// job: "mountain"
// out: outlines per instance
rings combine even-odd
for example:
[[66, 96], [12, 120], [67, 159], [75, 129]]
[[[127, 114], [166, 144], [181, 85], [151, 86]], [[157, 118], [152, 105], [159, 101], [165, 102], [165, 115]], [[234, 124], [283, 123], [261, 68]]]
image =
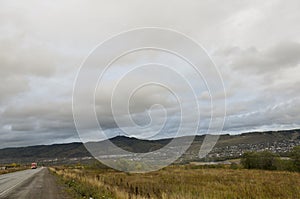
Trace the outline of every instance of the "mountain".
[[[270, 150], [274, 152], [283, 154], [288, 152], [295, 146], [300, 144], [300, 129], [296, 129], [294, 130], [259, 132], [254, 132], [235, 135], [221, 135], [217, 143], [207, 157], [214, 160], [238, 157], [245, 151]], [[93, 159], [90, 153], [86, 149], [82, 143], [69, 143], [67, 144], [62, 144], [44, 145], [24, 147], [0, 149], [0, 164], [10, 163], [14, 162], [21, 163], [27, 163], [35, 161], [43, 162], [45, 164], [55, 164], [74, 163], [80, 161], [85, 161]], [[173, 140], [171, 138], [156, 140], [143, 140], [122, 136], [118, 136], [110, 139], [114, 144], [123, 149], [128, 151], [140, 153], [145, 153], [150, 151], [154, 151], [166, 145]], [[180, 158], [180, 162], [190, 161], [199, 159], [197, 156], [204, 138], [206, 136], [202, 135], [203, 136], [196, 136], [193, 142], [185, 154]], [[108, 140], [95, 143], [103, 145], [107, 144]], [[185, 140], [187, 137], [176, 138]], [[111, 150], [109, 147], [107, 151]]]

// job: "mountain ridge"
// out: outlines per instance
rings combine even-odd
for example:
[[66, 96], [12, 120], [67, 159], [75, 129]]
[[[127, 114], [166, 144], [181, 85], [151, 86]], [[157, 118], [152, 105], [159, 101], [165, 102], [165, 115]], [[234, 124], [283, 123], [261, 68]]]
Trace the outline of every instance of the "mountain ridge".
[[[237, 156], [241, 153], [247, 150], [275, 149], [275, 152], [285, 152], [295, 145], [300, 145], [300, 129], [291, 129], [293, 130], [271, 131], [261, 131], [245, 133], [234, 135], [225, 134], [220, 135], [219, 139], [212, 152], [212, 153], [219, 154], [227, 150], [228, 152], [228, 156]], [[60, 160], [65, 160], [65, 161], [73, 159], [74, 161], [84, 159], [92, 159], [91, 155], [85, 147], [83, 143], [79, 142], [72, 142], [74, 143], [69, 143], [45, 145], [39, 145], [23, 147], [13, 147], [0, 149], [0, 163], [19, 162], [43, 161]], [[145, 153], [159, 149], [171, 142], [172, 138], [168, 138], [155, 140], [146, 140], [123, 136], [118, 136], [105, 140], [94, 143], [101, 144], [110, 141], [119, 147], [130, 152]], [[200, 149], [203, 140], [206, 135], [196, 135], [190, 147], [184, 155], [184, 159], [193, 159], [197, 158], [197, 153]], [[185, 139], [187, 136], [176, 138], [177, 139]], [[280, 150], [276, 151], [276, 148], [280, 148]], [[235, 147], [236, 151], [232, 152]]]

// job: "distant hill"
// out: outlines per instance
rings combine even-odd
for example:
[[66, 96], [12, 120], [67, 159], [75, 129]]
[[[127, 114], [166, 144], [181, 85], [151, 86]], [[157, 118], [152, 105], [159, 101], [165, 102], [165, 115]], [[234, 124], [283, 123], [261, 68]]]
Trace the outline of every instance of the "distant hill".
[[[293, 146], [300, 145], [300, 132], [299, 128], [294, 130], [278, 131], [258, 132], [246, 133], [238, 135], [221, 135], [218, 142], [208, 157], [215, 159], [220, 158], [237, 157], [245, 151], [254, 150], [254, 151], [261, 150], [272, 150], [273, 152], [282, 153], [288, 152]], [[24, 147], [0, 149], [0, 164], [11, 163], [11, 162], [26, 163], [34, 161], [38, 161], [51, 164], [56, 163], [58, 164], [65, 163], [75, 162], [92, 159], [91, 155], [86, 149], [82, 143], [70, 143], [66, 144], [62, 144], [44, 145]], [[168, 144], [173, 139], [149, 140], [143, 140], [121, 136], [117, 136], [109, 140], [116, 145], [128, 151], [140, 153], [145, 153], [150, 151], [154, 151]], [[205, 135], [200, 136], [196, 136], [192, 144], [187, 152], [181, 159], [181, 161], [197, 160], [197, 155]], [[105, 144], [108, 140], [99, 142], [101, 144]], [[177, 139], [186, 139], [184, 137]]]

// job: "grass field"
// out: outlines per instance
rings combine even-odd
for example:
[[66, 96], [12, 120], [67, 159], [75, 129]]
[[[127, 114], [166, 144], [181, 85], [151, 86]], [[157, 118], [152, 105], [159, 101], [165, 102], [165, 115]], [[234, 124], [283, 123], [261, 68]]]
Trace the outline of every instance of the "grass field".
[[60, 176], [62, 180], [78, 198], [117, 198], [124, 199], [157, 198], [183, 199], [188, 198], [241, 198], [245, 199], [250, 198], [300, 198], [300, 174], [292, 172], [253, 170], [221, 168], [206, 168], [195, 166], [171, 166], [159, 171], [143, 174], [131, 174], [105, 169], [92, 169], [74, 168], [58, 167], [49, 169]]

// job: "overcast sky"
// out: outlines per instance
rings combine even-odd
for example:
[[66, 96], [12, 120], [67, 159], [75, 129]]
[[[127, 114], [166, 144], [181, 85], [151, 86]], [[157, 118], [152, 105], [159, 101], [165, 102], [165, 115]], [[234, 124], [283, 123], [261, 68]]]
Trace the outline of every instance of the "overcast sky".
[[[0, 7], [0, 148], [16, 146], [57, 143], [79, 141], [75, 127], [72, 112], [72, 97], [73, 85], [80, 65], [89, 54], [99, 43], [120, 32], [139, 27], [159, 27], [173, 29], [185, 34], [200, 43], [206, 50], [219, 69], [226, 88], [227, 114], [223, 133], [239, 133], [248, 131], [298, 128], [300, 124], [300, 11], [300, 3], [296, 0], [285, 1], [281, 0], [267, 1], [200, 1], [196, 0], [180, 1], [163, 1], [159, 0], [145, 1], [134, 0], [130, 1], [76, 1], [32, 1], [0, 0]], [[159, 137], [173, 137], [173, 129], [177, 127], [178, 107], [168, 92], [158, 87], [149, 87], [145, 90], [137, 92], [130, 106], [134, 121], [140, 125], [149, 124], [147, 110], [153, 110], [152, 119], [159, 127], [167, 109], [170, 118]], [[116, 63], [105, 80], [104, 89], [112, 89], [111, 84], [121, 76], [124, 69], [136, 64], [141, 64], [146, 60], [156, 62], [166, 60], [169, 55], [149, 52], [130, 56]], [[101, 91], [97, 100], [97, 114], [108, 136], [113, 136], [119, 133], [108, 109], [109, 92]], [[151, 77], [167, 79], [168, 74], [160, 69], [134, 74], [121, 86], [127, 88], [140, 78]], [[200, 84], [198, 100], [203, 104], [203, 110], [208, 107], [205, 102], [210, 96]], [[207, 127], [209, 116], [202, 112], [199, 134]], [[184, 68], [184, 63], [174, 60], [174, 66], [183, 67], [182, 72], [188, 74], [190, 70]], [[180, 83], [175, 80], [171, 82], [181, 93], [185, 91]], [[116, 116], [124, 117], [124, 113], [118, 112]], [[149, 137], [148, 132], [144, 129], [145, 137]], [[162, 104], [151, 108], [152, 104]], [[225, 95], [219, 95], [222, 100]], [[119, 99], [123, 96], [119, 93]], [[186, 129], [187, 135], [190, 129]]]

